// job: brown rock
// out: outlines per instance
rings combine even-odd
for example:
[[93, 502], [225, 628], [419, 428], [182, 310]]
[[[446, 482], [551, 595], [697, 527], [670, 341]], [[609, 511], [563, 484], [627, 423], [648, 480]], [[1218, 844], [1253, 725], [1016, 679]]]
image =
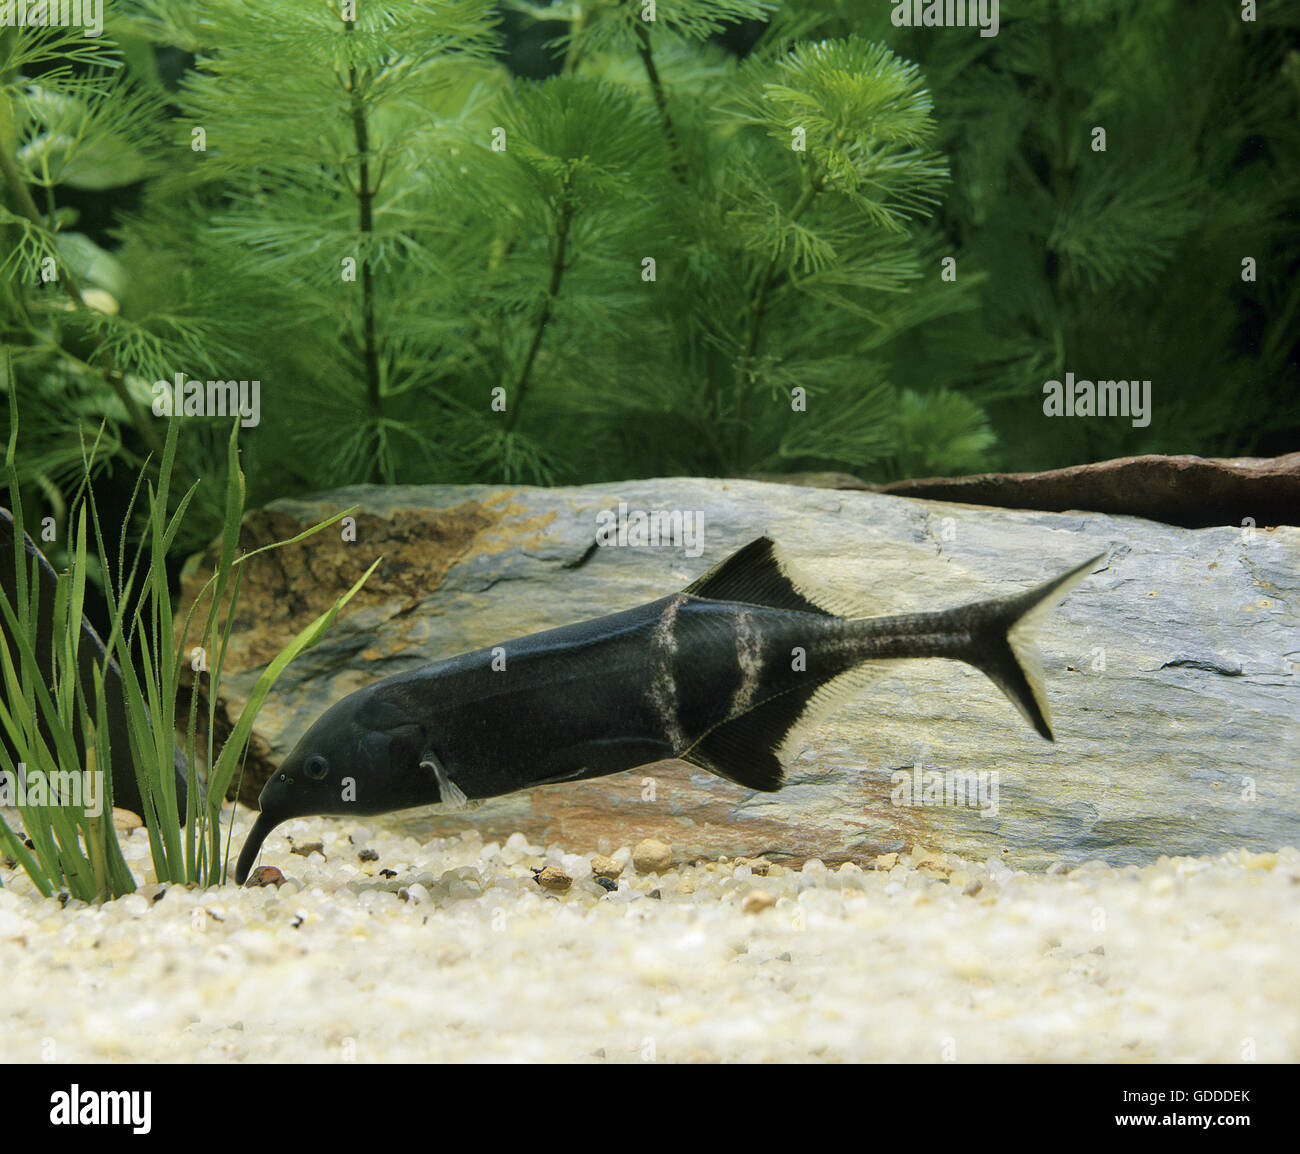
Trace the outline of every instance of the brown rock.
[[946, 876], [952, 873], [954, 867], [941, 858], [926, 851], [920, 851], [912, 855], [911, 864], [913, 869], [925, 869], [942, 874]]
[[899, 496], [1012, 508], [1052, 511], [1081, 510], [1138, 516], [1188, 528], [1241, 524], [1248, 517], [1257, 525], [1300, 525], [1300, 456], [1300, 452], [1274, 458], [1213, 459], [1190, 456], [1143, 455], [1041, 472], [1001, 474], [991, 473], [963, 477], [907, 479], [882, 486], [879, 491]]
[[666, 869], [672, 864], [672, 846], [662, 841], [652, 838], [647, 838], [639, 843], [633, 850], [633, 865], [640, 872], [658, 872]]
[[547, 866], [535, 875], [535, 880], [540, 887], [549, 891], [559, 893], [567, 892], [572, 884], [572, 879], [566, 873], [554, 866]]
[[604, 855], [598, 854], [593, 856], [591, 863], [592, 871], [595, 876], [616, 879], [622, 874], [624, 867], [622, 862]]
[[144, 828], [145, 823], [140, 816], [129, 810], [113, 807], [112, 812], [113, 825], [115, 830], [122, 833], [129, 833], [135, 829]]
[[273, 866], [261, 866], [251, 872], [245, 884], [245, 888], [249, 888], [274, 885], [278, 888], [283, 884], [286, 879], [280, 870]]
[[741, 908], [744, 914], [755, 914], [774, 905], [776, 901], [775, 897], [768, 891], [761, 889], [756, 889], [749, 892], [742, 901]]

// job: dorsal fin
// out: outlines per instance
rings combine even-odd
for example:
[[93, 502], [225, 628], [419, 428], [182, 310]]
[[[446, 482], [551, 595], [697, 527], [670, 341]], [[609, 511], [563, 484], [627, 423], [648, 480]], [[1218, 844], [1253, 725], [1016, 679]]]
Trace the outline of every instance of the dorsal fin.
[[830, 615], [827, 610], [816, 604], [797, 589], [784, 568], [773, 541], [767, 537], [759, 537], [715, 566], [683, 590], [687, 595], [721, 601], [732, 601], [768, 607]]

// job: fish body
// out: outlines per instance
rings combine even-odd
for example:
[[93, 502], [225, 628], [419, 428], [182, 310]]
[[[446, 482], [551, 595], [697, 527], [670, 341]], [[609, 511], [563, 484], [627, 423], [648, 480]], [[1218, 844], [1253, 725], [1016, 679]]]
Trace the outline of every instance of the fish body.
[[451, 810], [534, 786], [604, 776], [676, 756], [751, 789], [777, 790], [802, 735], [826, 713], [866, 685], [870, 661], [938, 657], [967, 661], [991, 676], [1043, 738], [1053, 739], [1029, 627], [1090, 572], [1100, 556], [1029, 592], [937, 612], [879, 616], [844, 615], [833, 610], [853, 603], [797, 579], [770, 539], [760, 537], [683, 590], [645, 605], [442, 660], [357, 690], [332, 706], [309, 729], [262, 791], [259, 815], [239, 860], [235, 879], [242, 884], [267, 833], [284, 819], [307, 814], [374, 814], [435, 803]]

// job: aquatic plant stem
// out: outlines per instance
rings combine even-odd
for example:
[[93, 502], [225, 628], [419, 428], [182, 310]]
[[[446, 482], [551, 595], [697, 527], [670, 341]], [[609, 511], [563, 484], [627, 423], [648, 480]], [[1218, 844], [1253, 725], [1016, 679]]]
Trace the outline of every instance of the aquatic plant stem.
[[553, 316], [554, 304], [558, 297], [566, 266], [567, 243], [573, 212], [565, 197], [557, 222], [555, 246], [546, 296], [534, 330], [531, 342], [513, 391], [513, 397], [508, 403], [508, 410], [504, 426], [506, 432], [512, 431], [516, 424], [521, 410], [523, 400], [530, 382], [531, 372], [547, 326]]
[[636, 24], [637, 40], [637, 49], [643, 63], [655, 102], [660, 114], [664, 132], [673, 156], [672, 170], [681, 184], [686, 185], [686, 164], [668, 107], [665, 93], [653, 55], [648, 27], [642, 20]]
[[586, 8], [579, 5], [577, 15], [572, 19], [570, 37], [562, 67], [562, 73], [567, 75], [575, 73], [582, 53], [581, 38], [589, 17]]
[[[374, 281], [370, 258], [364, 247], [374, 230], [373, 203], [377, 190], [370, 182], [370, 139], [361, 79], [355, 66], [349, 64], [346, 88], [349, 98], [349, 106], [358, 158], [358, 180], [354, 191], [358, 207], [358, 229], [363, 239], [363, 249], [360, 255], [360, 266], [362, 297], [362, 356], [368, 407], [377, 426], [382, 418], [382, 400], [375, 324]], [[385, 481], [380, 461], [377, 455], [372, 467], [372, 480], [377, 483]], [[355, 22], [347, 21], [344, 26], [349, 33], [355, 30]]]
[[[737, 388], [734, 417], [736, 422], [735, 455], [734, 465], [738, 468], [743, 467], [743, 457], [748, 441], [749, 428], [744, 418], [754, 383], [751, 365], [758, 351], [762, 324], [768, 310], [770, 292], [775, 279], [780, 252], [769, 260], [760, 280], [750, 311], [746, 343], [737, 367]], [[819, 176], [812, 174], [787, 218], [787, 225], [795, 224], [822, 190], [823, 184]]]
[[[1056, 78], [1055, 108], [1057, 137], [1051, 161], [1051, 189], [1058, 215], [1064, 215], [1074, 176], [1069, 164], [1069, 149], [1073, 118], [1073, 111], [1069, 102], [1069, 89], [1063, 78], [1066, 74], [1066, 54], [1065, 33], [1058, 0], [1050, 0], [1048, 7], [1049, 24], [1048, 39], [1053, 74]], [[1060, 340], [1061, 362], [1058, 370], [1063, 372], [1075, 343], [1074, 296], [1073, 278], [1069, 262], [1063, 254], [1057, 253], [1054, 291], [1060, 318]]]

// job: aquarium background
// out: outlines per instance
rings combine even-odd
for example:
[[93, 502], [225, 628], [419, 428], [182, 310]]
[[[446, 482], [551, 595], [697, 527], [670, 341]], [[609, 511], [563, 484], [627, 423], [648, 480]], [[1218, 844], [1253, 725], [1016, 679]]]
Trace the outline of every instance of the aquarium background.
[[[82, 473], [81, 436], [107, 421], [99, 491], [124, 498], [143, 459], [161, 447], [156, 382], [258, 381], [261, 411], [240, 433], [249, 506], [354, 482], [571, 484], [654, 476], [848, 472], [866, 480], [1042, 469], [1136, 454], [1269, 455], [1295, 449], [1299, 430], [1296, 189], [1300, 187], [1300, 4], [1210, 4], [1033, 1], [998, 5], [996, 36], [974, 27], [898, 27], [890, 0], [716, 0], [639, 4], [360, 4], [349, 22], [335, 4], [138, 1], [106, 5], [102, 37], [71, 29], [0, 30], [0, 152], [4, 158], [0, 324], [22, 401], [24, 493], [59, 512]], [[184, 423], [175, 493], [205, 477], [173, 545], [179, 557], [220, 532], [229, 420], [199, 415]], [[1148, 424], [1114, 416], [1058, 421], [1044, 415], [1044, 386], [1067, 377], [1151, 382]]]

